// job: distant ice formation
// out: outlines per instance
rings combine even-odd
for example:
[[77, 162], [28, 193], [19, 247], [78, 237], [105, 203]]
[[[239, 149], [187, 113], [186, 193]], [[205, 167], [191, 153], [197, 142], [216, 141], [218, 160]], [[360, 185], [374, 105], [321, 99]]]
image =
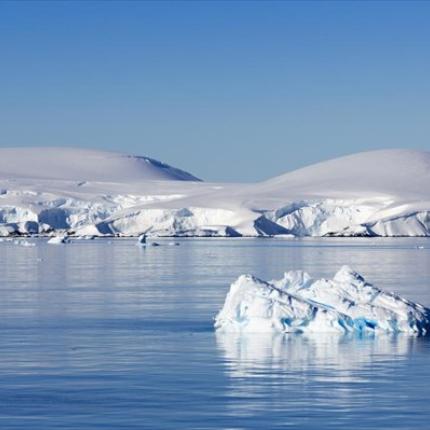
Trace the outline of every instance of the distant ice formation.
[[336, 274], [333, 279], [312, 279], [307, 273], [300, 271], [288, 271], [281, 280], [268, 282], [246, 275], [241, 276], [232, 284], [222, 309], [214, 320], [217, 331], [239, 333], [336, 333], [345, 334], [349, 333], [360, 334], [390, 333], [427, 334], [430, 328], [430, 310], [392, 293], [387, 293], [366, 282], [364, 278], [345, 265]]
[[140, 246], [146, 246], [147, 242], [147, 237], [145, 233], [144, 233], [140, 235], [139, 236], [137, 241], [137, 245]]
[[56, 245], [68, 243], [68, 239], [67, 236], [55, 236], [51, 238], [46, 242], [49, 244]]
[[326, 236], [430, 236], [430, 152], [405, 150], [386, 150], [361, 153], [320, 163], [282, 175], [266, 181], [253, 184], [204, 183], [189, 173], [149, 158], [100, 151], [66, 148], [0, 148], [0, 236], [67, 234], [73, 236], [137, 236], [148, 230], [151, 236], [279, 236], [283, 237]]
[[35, 243], [34, 242], [30, 242], [26, 240], [15, 240], [14, 239], [13, 244], [16, 245], [24, 247], [35, 247]]

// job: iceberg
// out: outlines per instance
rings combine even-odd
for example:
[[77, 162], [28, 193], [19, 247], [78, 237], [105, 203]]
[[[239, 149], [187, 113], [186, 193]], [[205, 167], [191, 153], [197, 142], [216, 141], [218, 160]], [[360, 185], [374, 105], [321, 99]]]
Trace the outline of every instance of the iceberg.
[[285, 273], [283, 279], [268, 282], [249, 275], [242, 275], [232, 284], [222, 309], [215, 318], [215, 327], [217, 331], [228, 333], [320, 333], [359, 334], [402, 333], [424, 335], [428, 333], [430, 328], [430, 309], [407, 300], [393, 293], [385, 292], [369, 283], [359, 274], [345, 265], [335, 275], [332, 279], [314, 279], [304, 271], [292, 271]]
[[141, 234], [138, 238], [137, 245], [140, 246], [146, 246], [147, 242], [147, 238], [146, 234]]
[[68, 239], [67, 236], [54, 236], [47, 241], [48, 244], [55, 245], [65, 244], [68, 243]]

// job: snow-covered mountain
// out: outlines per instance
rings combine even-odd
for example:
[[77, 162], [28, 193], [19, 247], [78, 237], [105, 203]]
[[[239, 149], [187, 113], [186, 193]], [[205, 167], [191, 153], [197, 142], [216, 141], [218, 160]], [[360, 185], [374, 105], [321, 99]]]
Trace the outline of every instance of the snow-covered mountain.
[[65, 148], [0, 149], [0, 235], [56, 232], [60, 233], [105, 235], [109, 234], [136, 235], [147, 230], [153, 235], [204, 236], [247, 236], [270, 235], [314, 236], [430, 236], [430, 153], [421, 151], [389, 150], [366, 152], [320, 163], [254, 184], [205, 183], [186, 172], [145, 157], [137, 157], [107, 152]]

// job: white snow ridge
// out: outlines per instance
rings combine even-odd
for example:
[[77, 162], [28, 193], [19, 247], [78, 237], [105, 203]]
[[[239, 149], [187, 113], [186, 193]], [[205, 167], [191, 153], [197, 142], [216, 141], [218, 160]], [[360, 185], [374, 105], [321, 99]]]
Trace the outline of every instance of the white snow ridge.
[[430, 328], [430, 310], [394, 294], [384, 292], [366, 282], [364, 278], [344, 265], [332, 280], [322, 279], [312, 279], [307, 273], [300, 271], [288, 271], [281, 280], [268, 282], [246, 275], [241, 276], [232, 284], [222, 309], [215, 318], [215, 328], [220, 331], [230, 333], [315, 333], [366, 334], [389, 333], [427, 334]]
[[430, 236], [430, 153], [421, 151], [391, 150], [366, 152], [316, 164], [266, 181], [252, 184], [214, 183], [202, 182], [189, 173], [149, 158], [100, 151], [68, 148], [0, 148], [0, 236], [40, 234], [78, 236], [101, 236], [105, 235], [138, 236], [148, 230], [151, 236], [358, 236]]

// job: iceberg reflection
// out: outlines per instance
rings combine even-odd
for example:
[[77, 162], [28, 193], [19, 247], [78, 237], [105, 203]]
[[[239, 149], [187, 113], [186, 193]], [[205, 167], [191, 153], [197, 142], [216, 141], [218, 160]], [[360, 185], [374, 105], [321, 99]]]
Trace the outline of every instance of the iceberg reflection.
[[[406, 372], [413, 350], [421, 347], [421, 343], [426, 344], [426, 338], [414, 337], [403, 335], [390, 335], [370, 337], [336, 336], [325, 334], [304, 335], [294, 334], [287, 335], [277, 334], [268, 335], [260, 334], [228, 334], [217, 331], [216, 336], [217, 345], [223, 357], [225, 372], [230, 381], [228, 391], [229, 402], [227, 406], [232, 416], [239, 418], [257, 417], [261, 410], [270, 410], [271, 415], [282, 417], [285, 423], [298, 429], [302, 424], [301, 417], [324, 416], [341, 426], [343, 413], [368, 408], [374, 400], [375, 394], [374, 385], [392, 383], [399, 375]], [[386, 392], [386, 397], [378, 401], [389, 403], [392, 396], [402, 397], [397, 390], [392, 393]]]
[[347, 377], [352, 380], [358, 377], [362, 378], [362, 370], [371, 365], [372, 367], [387, 360], [401, 360], [412, 351], [421, 338], [399, 334], [370, 337], [359, 337], [351, 335], [337, 336], [322, 333], [316, 334], [248, 334], [244, 333], [240, 334], [216, 332], [217, 345], [224, 357], [228, 372], [231, 377], [251, 377], [261, 375], [262, 371], [266, 370], [283, 372], [320, 370], [331, 371], [331, 377]]

